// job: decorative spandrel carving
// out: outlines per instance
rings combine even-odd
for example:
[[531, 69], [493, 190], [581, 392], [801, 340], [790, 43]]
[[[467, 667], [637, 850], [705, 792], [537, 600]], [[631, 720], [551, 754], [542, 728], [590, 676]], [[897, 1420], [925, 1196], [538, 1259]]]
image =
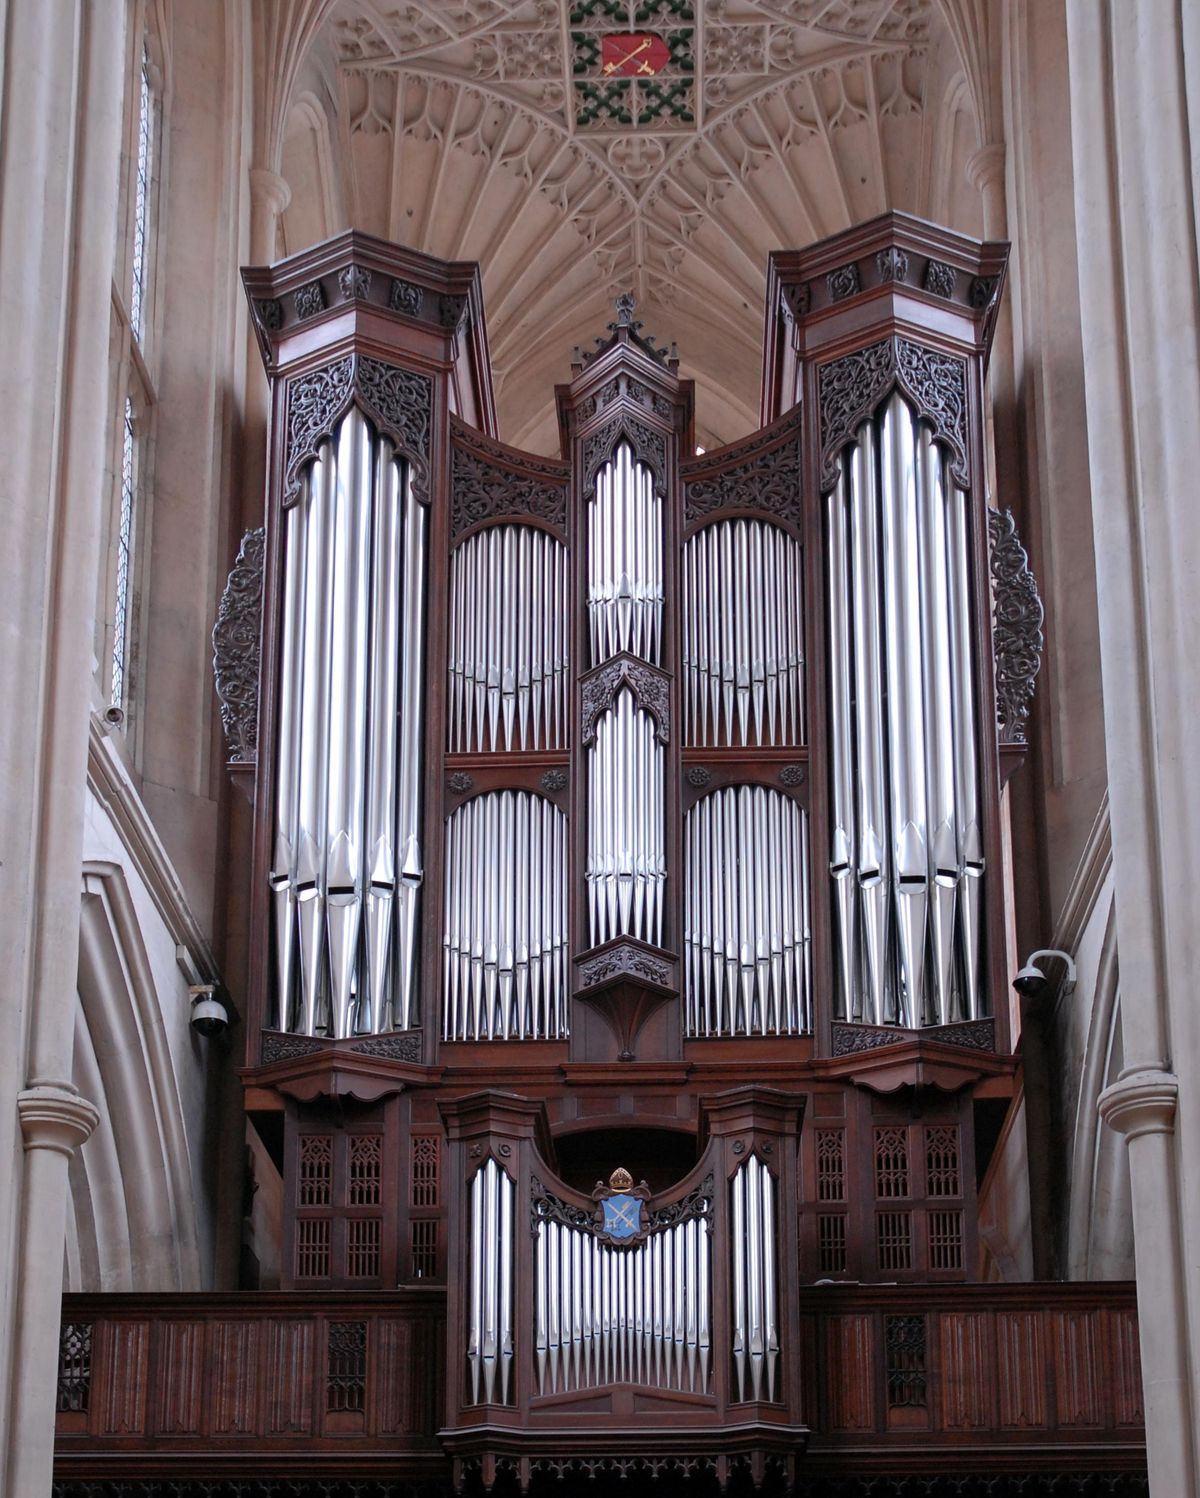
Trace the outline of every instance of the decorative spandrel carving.
[[411, 462], [414, 493], [423, 504], [429, 500], [429, 459], [432, 419], [433, 382], [420, 372], [400, 369], [373, 359], [351, 355], [298, 377], [289, 384], [287, 400], [287, 433], [282, 502], [287, 508], [299, 497], [303, 467], [316, 456], [321, 442], [331, 436], [336, 424], [355, 398], [382, 433], [391, 439]]
[[513, 461], [504, 449], [475, 433], [455, 432], [452, 439], [452, 490], [451, 527], [452, 539], [480, 522], [502, 517], [540, 519], [565, 534], [567, 498], [565, 465], [523, 458], [520, 470], [507, 466]]
[[837, 483], [841, 450], [854, 439], [858, 426], [872, 415], [892, 388], [898, 385], [914, 404], [918, 416], [930, 422], [937, 438], [950, 449], [952, 477], [965, 488], [971, 486], [968, 461], [966, 373], [964, 361], [898, 337], [891, 337], [821, 366], [818, 376], [822, 455], [820, 487], [825, 493]]
[[993, 607], [993, 645], [995, 660], [996, 709], [1001, 742], [1026, 743], [1025, 725], [1031, 706], [1044, 643], [1042, 628], [1044, 612], [1027, 554], [1018, 537], [1013, 513], [1007, 509], [988, 511]]
[[685, 521], [690, 523], [704, 516], [726, 508], [743, 508], [769, 514], [798, 527], [802, 518], [802, 461], [799, 434], [791, 433], [781, 442], [777, 432], [748, 445], [748, 455], [743, 461], [714, 475], [688, 480], [685, 475]]
[[622, 437], [628, 441], [636, 459], [651, 470], [659, 494], [666, 493], [666, 435], [627, 414], [621, 414], [585, 439], [583, 450], [583, 466], [582, 497], [586, 500], [592, 497], [596, 475], [601, 466], [610, 459]]
[[290, 383], [287, 394], [287, 437], [282, 501], [285, 507], [295, 502], [300, 492], [300, 473], [305, 464], [316, 457], [320, 442], [329, 436], [336, 421], [348, 405], [353, 388], [355, 365], [354, 356], [348, 356], [299, 377]]
[[620, 655], [611, 659], [584, 680], [582, 687], [582, 743], [586, 748], [595, 741], [596, 725], [602, 713], [611, 707], [618, 692], [625, 686], [631, 689], [638, 703], [655, 721], [657, 738], [665, 745], [670, 740], [670, 707], [668, 678], [647, 663], [629, 655]]
[[230, 762], [254, 762], [257, 757], [257, 723], [261, 644], [261, 614], [264, 568], [265, 530], [258, 528], [245, 533], [235, 563], [226, 582], [212, 636], [214, 675]]
[[967, 407], [965, 366], [962, 360], [948, 356], [902, 338], [895, 339], [898, 381], [915, 402], [919, 416], [930, 421], [937, 436], [948, 445], [953, 456], [950, 473], [962, 487], [969, 487], [967, 451]]
[[364, 410], [384, 434], [392, 439], [410, 461], [413, 468], [413, 489], [417, 499], [426, 504], [429, 499], [429, 458], [431, 437], [433, 384], [429, 377], [415, 371], [401, 369], [367, 357], [360, 357], [357, 362], [357, 396]]

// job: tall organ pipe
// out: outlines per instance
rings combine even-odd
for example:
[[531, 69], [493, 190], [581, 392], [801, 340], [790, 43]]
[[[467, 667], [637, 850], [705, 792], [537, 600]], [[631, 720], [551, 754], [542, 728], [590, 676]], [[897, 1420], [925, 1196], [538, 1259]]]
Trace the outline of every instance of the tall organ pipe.
[[425, 604], [425, 513], [412, 494], [406, 466], [353, 406], [310, 465], [286, 525], [276, 821], [270, 880], [275, 910], [277, 1021], [282, 1028], [337, 1037], [412, 1023], [417, 893], [422, 875], [420, 844], [423, 631]]
[[467, 1361], [472, 1403], [510, 1403], [514, 1349], [513, 1330], [513, 1228], [514, 1182], [491, 1157], [475, 1174], [471, 1186], [468, 1338]]
[[686, 1027], [692, 1035], [801, 1034], [812, 1028], [806, 958], [809, 935], [807, 888], [807, 828], [802, 810], [788, 797], [765, 787], [739, 786], [714, 791], [691, 807], [685, 822], [685, 939]]
[[737, 1401], [776, 1399], [779, 1343], [774, 1182], [769, 1170], [754, 1154], [739, 1167], [731, 1182], [732, 1330], [732, 1348]]
[[631, 691], [623, 687], [611, 707], [599, 717], [589, 765], [588, 850], [586, 874], [591, 941], [594, 946], [620, 935], [631, 935], [654, 945], [661, 944], [663, 891], [666, 875], [663, 803], [663, 751], [650, 716], [637, 705]]
[[563, 543], [534, 526], [512, 524], [489, 527], [466, 538], [455, 551], [451, 563], [448, 744], [452, 752], [506, 752], [566, 747], [568, 664], [565, 639], [567, 556]]
[[597, 471], [595, 494], [588, 507], [588, 607], [591, 665], [595, 665], [625, 650], [655, 664], [660, 664], [663, 603], [662, 507], [650, 469], [635, 459], [629, 443], [620, 442], [612, 458]]
[[684, 547], [682, 570], [683, 703], [686, 743], [699, 747], [802, 744], [805, 740], [803, 689], [802, 558], [801, 546], [778, 527], [752, 518], [714, 522], [692, 536]]
[[979, 961], [983, 863], [973, 671], [968, 496], [950, 480], [948, 456], [897, 391], [871, 420], [864, 422], [843, 457], [841, 481], [826, 501], [826, 547], [830, 666], [831, 857], [838, 953], [838, 1011], [846, 1018], [914, 1026], [976, 1017], [981, 1011]]
[[443, 1037], [449, 1040], [552, 1039], [567, 1035], [567, 857], [566, 818], [549, 800], [526, 792], [501, 791], [481, 795], [457, 808], [447, 822], [444, 933], [444, 988]]

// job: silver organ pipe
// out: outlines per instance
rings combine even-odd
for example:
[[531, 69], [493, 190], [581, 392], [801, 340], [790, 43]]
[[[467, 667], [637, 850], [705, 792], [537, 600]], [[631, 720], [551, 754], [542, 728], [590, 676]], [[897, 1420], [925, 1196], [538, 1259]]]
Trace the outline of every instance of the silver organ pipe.
[[793, 799], [768, 788], [743, 785], [714, 791], [693, 805], [685, 821], [685, 1010], [687, 1030], [690, 1035], [735, 1035], [802, 1034], [812, 1029], [808, 974], [809, 916], [806, 818]]
[[950, 478], [948, 458], [899, 393], [895, 393], [844, 454], [839, 486], [826, 498], [830, 696], [831, 874], [838, 949], [838, 1006], [842, 1017], [912, 1027], [979, 1016], [979, 960], [983, 865], [971, 639], [968, 499]]
[[777, 1395], [777, 1368], [779, 1353], [778, 1283], [776, 1261], [775, 1186], [770, 1171], [754, 1154], [739, 1167], [731, 1183], [732, 1349], [737, 1401], [775, 1399]]
[[277, 1024], [304, 1034], [338, 1037], [412, 1024], [417, 904], [422, 876], [420, 844], [422, 716], [426, 550], [424, 511], [412, 494], [405, 464], [353, 406], [310, 466], [286, 524], [279, 736], [274, 846], [270, 878], [275, 914]]
[[487, 527], [464, 539], [451, 557], [448, 746], [455, 753], [543, 750], [566, 748], [568, 681], [567, 623], [569, 616], [566, 546], [543, 530], [522, 523]]
[[625, 1382], [694, 1393], [709, 1392], [711, 1371], [711, 1235], [707, 1219], [695, 1216], [653, 1232], [629, 1248], [603, 1242], [588, 1230], [545, 1217], [537, 1223], [534, 1254], [534, 1314], [538, 1393], [544, 1396]]
[[619, 443], [611, 459], [596, 474], [595, 494], [588, 506], [588, 609], [591, 665], [595, 665], [624, 650], [656, 665], [660, 664], [663, 609], [662, 505], [650, 469], [635, 459], [629, 443]]
[[446, 822], [443, 1037], [449, 1040], [554, 1039], [568, 1034], [567, 819], [548, 799], [527, 792], [499, 791], [478, 796], [458, 807]]
[[471, 1183], [468, 1345], [467, 1362], [473, 1403], [510, 1403], [512, 1394], [513, 1340], [513, 1228], [514, 1182], [491, 1157], [478, 1169]]
[[777, 526], [750, 518], [715, 522], [693, 535], [684, 547], [682, 569], [683, 712], [686, 744], [697, 747], [804, 744], [802, 548]]
[[597, 722], [595, 744], [590, 752], [587, 869], [590, 937], [594, 946], [621, 935], [630, 935], [654, 945], [661, 945], [664, 884], [666, 877], [663, 750], [650, 715], [637, 706], [632, 691], [623, 687]]

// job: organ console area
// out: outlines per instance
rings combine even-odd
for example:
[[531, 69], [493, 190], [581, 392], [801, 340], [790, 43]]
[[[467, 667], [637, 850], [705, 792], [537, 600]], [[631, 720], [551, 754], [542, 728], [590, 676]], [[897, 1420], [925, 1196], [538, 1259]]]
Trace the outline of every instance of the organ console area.
[[[812, 1286], [951, 1286], [983, 1277], [976, 1194], [1013, 1082], [1001, 828], [1001, 782], [1019, 762], [1036, 655], [1021, 657], [1004, 589], [1031, 585], [1014, 537], [989, 507], [984, 454], [984, 374], [1008, 253], [895, 213], [769, 263], [761, 430], [700, 453], [685, 354], [658, 346], [626, 295], [592, 349], [563, 350], [559, 455], [527, 454], [497, 439], [479, 272], [352, 233], [243, 277], [273, 393], [255, 697], [257, 759], [233, 768], [253, 804], [253, 854], [246, 872], [245, 1100], [284, 1182], [279, 1275], [285, 1292], [423, 1293], [438, 1303], [439, 1440], [459, 1480], [531, 1475], [555, 1460], [710, 1460], [722, 1482], [739, 1463], [794, 1467], [836, 1398], [853, 1399], [852, 1343], [813, 1342]], [[878, 1317], [878, 1419], [886, 1431], [933, 1431], [925, 1391], [938, 1363], [924, 1311]]]

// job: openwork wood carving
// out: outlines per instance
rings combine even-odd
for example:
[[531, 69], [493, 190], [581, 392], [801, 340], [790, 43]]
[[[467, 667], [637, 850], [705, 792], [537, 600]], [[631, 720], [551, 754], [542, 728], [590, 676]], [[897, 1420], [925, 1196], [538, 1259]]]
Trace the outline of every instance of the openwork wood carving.
[[545, 521], [565, 537], [567, 468], [564, 464], [523, 462], [520, 470], [510, 466], [511, 458], [503, 448], [473, 433], [468, 437], [463, 429], [457, 427], [452, 436], [452, 512], [451, 529], [453, 538], [480, 522], [502, 518], [531, 518]]
[[214, 675], [230, 762], [255, 762], [257, 755], [257, 723], [261, 644], [261, 614], [264, 565], [265, 531], [259, 528], [246, 532], [222, 596], [212, 637]]
[[744, 460], [714, 475], [685, 481], [685, 521], [689, 524], [704, 516], [727, 508], [746, 509], [769, 514], [797, 527], [802, 518], [802, 459], [798, 432], [788, 433], [782, 441], [777, 432], [746, 445]]
[[931, 423], [936, 436], [949, 448], [952, 458], [951, 473], [960, 486], [970, 487], [966, 429], [967, 411], [965, 366], [963, 361], [894, 336], [822, 366], [818, 376], [822, 450], [820, 489], [825, 493], [837, 483], [841, 450], [852, 440], [859, 425], [872, 414], [893, 387], [898, 385], [915, 405], [918, 415]]
[[611, 706], [619, 690], [626, 685], [633, 691], [639, 706], [649, 713], [655, 722], [657, 739], [666, 745], [670, 738], [670, 707], [668, 678], [655, 668], [633, 656], [619, 655], [605, 663], [582, 683], [582, 743], [588, 747], [595, 741], [596, 725], [600, 715]]
[[297, 378], [289, 386], [287, 401], [287, 434], [282, 501], [285, 508], [294, 503], [300, 492], [300, 477], [305, 464], [316, 457], [320, 443], [330, 436], [338, 421], [355, 398], [380, 431], [392, 440], [412, 465], [413, 491], [423, 504], [429, 501], [429, 466], [432, 414], [432, 380], [417, 371], [403, 370], [367, 357], [351, 355]]
[[997, 718], [1002, 742], [1026, 743], [1025, 726], [1032, 702], [1044, 644], [1042, 628], [1044, 612], [1025, 549], [1018, 538], [1013, 514], [1008, 508], [988, 511], [993, 605], [993, 633]]
[[658, 493], [666, 495], [666, 439], [664, 434], [646, 425], [629, 414], [621, 414], [588, 437], [583, 444], [583, 474], [581, 499], [590, 499], [594, 492], [594, 479], [599, 468], [610, 459], [619, 441], [623, 438], [628, 441], [637, 460], [645, 464], [652, 472]]

